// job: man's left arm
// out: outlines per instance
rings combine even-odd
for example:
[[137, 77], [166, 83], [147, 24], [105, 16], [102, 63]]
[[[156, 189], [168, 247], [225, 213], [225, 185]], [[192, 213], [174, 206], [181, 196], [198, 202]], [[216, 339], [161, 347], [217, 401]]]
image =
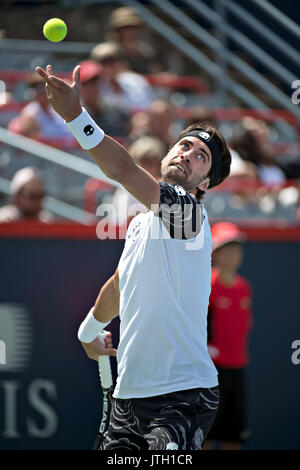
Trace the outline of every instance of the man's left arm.
[[119, 283], [118, 268], [113, 276], [105, 283], [101, 289], [94, 306], [94, 312], [93, 312], [95, 319], [102, 323], [109, 322], [114, 318], [119, 315], [119, 300], [120, 296], [119, 289]]
[[108, 323], [119, 314], [119, 285], [118, 268], [113, 276], [105, 283], [101, 289], [94, 306], [90, 319], [90, 325], [87, 325], [88, 328], [99, 328], [99, 332], [95, 331], [97, 336], [92, 341], [88, 342], [81, 341], [82, 346], [90, 359], [98, 360], [98, 355], [109, 355], [116, 356], [117, 352], [112, 345], [111, 333], [107, 331], [105, 339], [104, 337], [105, 344], [104, 345], [97, 334], [102, 330], [102, 325]]

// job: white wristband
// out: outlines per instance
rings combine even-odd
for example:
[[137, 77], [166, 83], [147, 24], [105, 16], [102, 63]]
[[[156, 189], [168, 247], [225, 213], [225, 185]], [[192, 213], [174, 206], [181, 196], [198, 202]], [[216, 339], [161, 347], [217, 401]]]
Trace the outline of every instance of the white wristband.
[[96, 320], [93, 314], [94, 307], [92, 307], [84, 321], [81, 324], [78, 331], [78, 338], [81, 342], [88, 343], [89, 343], [95, 339], [100, 331], [104, 329], [110, 322], [104, 323], [100, 322]]
[[82, 113], [73, 120], [65, 123], [68, 128], [77, 140], [83, 149], [88, 150], [97, 146], [103, 139], [105, 135], [104, 131], [97, 125], [84, 108], [83, 109]]

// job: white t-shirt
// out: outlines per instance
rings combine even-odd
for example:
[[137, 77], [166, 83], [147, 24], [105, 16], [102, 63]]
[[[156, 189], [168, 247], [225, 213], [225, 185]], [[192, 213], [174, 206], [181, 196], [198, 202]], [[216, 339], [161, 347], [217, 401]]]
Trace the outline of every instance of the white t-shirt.
[[66, 126], [62, 117], [54, 111], [54, 109], [50, 106], [47, 114], [41, 106], [37, 101], [33, 101], [24, 107], [23, 111], [24, 115], [28, 115], [32, 117], [36, 122], [38, 126], [43, 137], [50, 138], [69, 138], [70, 140], [75, 142], [75, 140], [69, 129]]
[[105, 104], [118, 106], [131, 111], [147, 109], [150, 105], [154, 98], [153, 88], [143, 76], [133, 72], [123, 72], [118, 75], [117, 80], [121, 88], [121, 93], [116, 93], [113, 89], [109, 82], [101, 79], [99, 83], [100, 89], [101, 102]]
[[[118, 377], [114, 397], [123, 399], [155, 396], [173, 392], [201, 387], [206, 388], [218, 385], [217, 372], [207, 351], [207, 313], [211, 284], [211, 236], [209, 223], [205, 209], [196, 199], [179, 186], [161, 183], [160, 215], [156, 215], [152, 212], [137, 215], [132, 221], [127, 232], [125, 245], [119, 264], [120, 310], [120, 339], [117, 356], [118, 364]], [[196, 222], [194, 237], [190, 236], [191, 224]], [[174, 217], [168, 224], [170, 212], [174, 213]], [[176, 210], [169, 209], [173, 204], [177, 204]], [[183, 218], [182, 209], [186, 212]]]

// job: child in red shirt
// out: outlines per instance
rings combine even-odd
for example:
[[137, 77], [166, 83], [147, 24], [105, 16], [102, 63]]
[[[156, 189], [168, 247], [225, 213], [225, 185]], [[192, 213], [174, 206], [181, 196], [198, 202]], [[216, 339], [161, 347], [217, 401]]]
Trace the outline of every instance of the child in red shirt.
[[[220, 391], [220, 402], [217, 416], [208, 436], [208, 440], [221, 440], [220, 449], [239, 449], [249, 433], [245, 426], [245, 387], [244, 370], [249, 361], [248, 350], [248, 338], [252, 323], [251, 299], [252, 295], [249, 282], [237, 272], [242, 262], [243, 253], [242, 246], [244, 236], [234, 224], [223, 222], [217, 224], [212, 228], [213, 248], [213, 266], [208, 318], [208, 348], [211, 356], [218, 370]], [[211, 442], [207, 441], [206, 449], [211, 448]]]

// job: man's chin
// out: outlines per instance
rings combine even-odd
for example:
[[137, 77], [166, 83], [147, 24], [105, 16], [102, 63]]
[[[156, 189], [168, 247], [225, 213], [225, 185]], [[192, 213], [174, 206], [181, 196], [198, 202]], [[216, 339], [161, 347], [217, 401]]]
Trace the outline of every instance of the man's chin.
[[168, 177], [164, 179], [165, 182], [171, 184], [175, 184], [180, 186], [184, 188], [185, 190], [185, 182], [180, 178], [172, 177]]
[[186, 183], [186, 181], [182, 181], [180, 178], [168, 176], [169, 177], [163, 177], [162, 179], [165, 183], [177, 185], [181, 186], [185, 191], [190, 193], [194, 194], [197, 192], [197, 188], [193, 187]]
[[163, 176], [163, 181], [164, 181], [171, 184], [177, 184], [183, 187], [186, 185], [186, 176], [182, 174], [181, 174], [177, 171], [171, 171], [164, 175]]

